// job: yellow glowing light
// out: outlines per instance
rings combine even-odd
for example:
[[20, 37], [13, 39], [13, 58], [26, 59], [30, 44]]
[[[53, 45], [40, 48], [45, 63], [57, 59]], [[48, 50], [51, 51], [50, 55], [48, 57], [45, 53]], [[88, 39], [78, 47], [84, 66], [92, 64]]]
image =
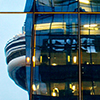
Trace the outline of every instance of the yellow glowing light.
[[75, 85], [71, 84], [70, 84], [69, 85], [70, 89], [74, 90], [73, 91], [74, 93], [76, 88]]
[[72, 88], [72, 84], [69, 84], [69, 87]]
[[33, 56], [32, 61], [35, 62], [35, 56]]
[[68, 54], [68, 62], [70, 62], [70, 56]]
[[51, 25], [51, 29], [64, 29], [64, 34], [66, 34], [66, 23], [64, 22], [54, 22], [52, 23], [47, 23], [39, 24], [35, 24], [35, 30], [49, 30], [50, 29], [50, 25]]
[[82, 27], [89, 27], [89, 25], [85, 25]]
[[52, 63], [52, 66], [56, 66], [57, 64], [56, 63]]
[[93, 30], [94, 28], [93, 27], [89, 27], [89, 29]]
[[33, 63], [33, 67], [35, 67], [35, 56], [33, 56], [32, 59]]
[[26, 60], [28, 64], [30, 61], [30, 57], [27, 57]]
[[54, 92], [52, 92], [52, 96], [56, 97], [54, 96], [56, 96], [56, 93]]
[[77, 61], [77, 57], [75, 55], [73, 58], [73, 63], [76, 63]]
[[39, 89], [39, 85], [37, 85], [37, 89]]
[[90, 1], [88, 0], [79, 0], [80, 3], [90, 4]]
[[72, 90], [76, 91], [75, 90], [75, 85], [73, 85], [72, 88]]
[[95, 30], [98, 30], [98, 28], [95, 28]]
[[91, 24], [90, 27], [96, 27], [98, 25], [96, 24]]
[[52, 93], [52, 97], [53, 95], [54, 97], [58, 95], [56, 94], [60, 92], [59, 91], [58, 88], [54, 88]]
[[42, 63], [42, 56], [40, 56], [40, 63]]
[[59, 92], [58, 88], [54, 88], [54, 91], [55, 89], [58, 93]]
[[31, 90], [36, 91], [36, 87], [33, 83], [32, 88], [33, 89]]
[[47, 58], [50, 59], [50, 57]]
[[98, 25], [96, 24], [89, 24], [91, 25], [87, 24], [86, 25], [82, 26], [86, 28], [87, 26], [87, 28], [92, 27], [96, 27]]
[[89, 64], [89, 62], [86, 63]]

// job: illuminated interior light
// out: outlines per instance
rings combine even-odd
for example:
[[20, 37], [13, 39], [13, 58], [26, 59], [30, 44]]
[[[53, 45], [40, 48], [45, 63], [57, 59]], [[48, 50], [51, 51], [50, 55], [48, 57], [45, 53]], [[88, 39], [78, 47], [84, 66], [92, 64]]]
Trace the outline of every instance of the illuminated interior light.
[[32, 88], [33, 89], [31, 90], [36, 91], [36, 87], [33, 83]]
[[87, 24], [82, 26], [84, 27], [88, 27], [86, 28], [92, 27], [96, 27], [98, 25], [96, 24], [89, 24], [91, 25]]
[[56, 97], [54, 96], [56, 96], [56, 93], [54, 92], [52, 92], [52, 96]]
[[35, 62], [35, 56], [33, 56], [32, 61]]
[[85, 25], [82, 27], [89, 27], [89, 25]]
[[90, 1], [88, 0], [79, 0], [80, 3], [90, 4]]
[[84, 6], [86, 7], [81, 7], [83, 10], [84, 8], [84, 10], [89, 12], [90, 11], [91, 13], [91, 8], [89, 7]]
[[71, 88], [74, 92], [76, 87], [74, 86], [76, 85], [71, 84], [69, 84], [70, 90]]
[[56, 63], [52, 63], [52, 66], [56, 66], [57, 64]]
[[92, 90], [92, 87], [90, 87], [90, 90]]
[[58, 88], [54, 88], [54, 91], [55, 89], [58, 93], [59, 92]]
[[75, 55], [73, 58], [73, 63], [76, 63], [77, 61], [77, 57]]
[[72, 84], [69, 84], [69, 87], [72, 88]]
[[70, 56], [68, 54], [68, 62], [70, 62]]
[[53, 22], [52, 25], [51, 23], [46, 23], [40, 24], [35, 24], [34, 28], [35, 26], [35, 30], [49, 30], [50, 29], [50, 25], [51, 24], [51, 25], [51, 29], [64, 29], [64, 33], [65, 35], [66, 27], [66, 23], [64, 22]]
[[86, 63], [89, 64], [89, 62]]
[[56, 94], [60, 92], [59, 91], [58, 88], [54, 88], [52, 93], [52, 97], [53, 95], [54, 97], [58, 95]]
[[98, 30], [98, 28], [95, 28], [95, 30]]
[[42, 63], [42, 56], [40, 56], [40, 63]]
[[95, 28], [89, 27], [89, 29], [93, 30]]
[[98, 25], [96, 24], [91, 24], [90, 27], [96, 27]]
[[39, 85], [37, 85], [37, 89], [39, 89]]
[[47, 58], [50, 59], [50, 57]]
[[33, 56], [32, 59], [33, 63], [33, 67], [35, 67], [35, 56]]
[[72, 88], [72, 90], [76, 91], [75, 90], [75, 85], [73, 85]]
[[26, 60], [28, 64], [30, 61], [30, 57], [27, 57]]

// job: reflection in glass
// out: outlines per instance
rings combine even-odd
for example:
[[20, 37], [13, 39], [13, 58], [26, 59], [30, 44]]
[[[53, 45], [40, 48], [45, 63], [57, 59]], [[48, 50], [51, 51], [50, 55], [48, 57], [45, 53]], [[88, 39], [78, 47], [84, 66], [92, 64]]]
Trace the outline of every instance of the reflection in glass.
[[60, 35], [64, 35], [62, 34], [67, 35], [77, 35], [78, 32], [77, 29], [78, 31], [77, 26], [78, 28], [77, 19], [77, 15], [73, 14], [68, 14], [70, 15], [64, 14], [66, 15], [62, 14], [52, 15], [47, 15], [43, 14], [45, 15], [38, 15], [40, 16], [36, 15], [37, 17], [36, 26], [35, 24], [36, 33], [39, 34], [45, 34]]
[[[100, 93], [98, 92], [100, 89], [100, 85], [99, 87], [100, 81], [99, 83], [100, 79], [100, 70], [99, 66], [100, 62], [99, 57], [100, 59], [100, 55], [99, 51], [100, 52], [99, 48], [100, 48], [99, 42], [100, 38], [99, 32], [100, 30], [99, 26], [100, 22], [100, 15], [98, 14], [94, 15], [81, 15], [81, 46], [82, 62], [82, 86], [83, 100], [85, 100], [85, 98], [93, 100], [94, 97], [96, 99], [94, 100], [98, 100], [100, 96]], [[84, 20], [85, 19], [87, 20]]]
[[[82, 63], [85, 64], [100, 64], [99, 59], [98, 61], [99, 55], [99, 44], [98, 46], [100, 36], [99, 35], [99, 30], [100, 32], [99, 27], [100, 21], [99, 19], [100, 15], [81, 15], [81, 35], [82, 33], [81, 38], [81, 43], [82, 47], [81, 45], [82, 53]], [[87, 18], [86, 22], [84, 19], [86, 19]]]
[[73, 15], [74, 14], [70, 15], [36, 15], [37, 17], [35, 26], [36, 36], [35, 56], [35, 68], [33, 77], [34, 77], [33, 85], [32, 87], [34, 98], [40, 98], [46, 100], [43, 98], [48, 98], [55, 97], [55, 99], [53, 100], [58, 100], [58, 99], [63, 97], [64, 99], [65, 100], [67, 96], [68, 97], [72, 99], [75, 98], [75, 100], [77, 99], [78, 93], [78, 68], [77, 63], [78, 65], [77, 48], [77, 15]]
[[76, 0], [45, 0], [47, 1], [43, 0], [37, 0], [36, 3], [36, 7], [38, 12], [71, 12], [75, 11], [78, 7], [77, 6], [78, 1]]
[[79, 0], [80, 2], [81, 12], [99, 12], [100, 10], [100, 1], [98, 0]]

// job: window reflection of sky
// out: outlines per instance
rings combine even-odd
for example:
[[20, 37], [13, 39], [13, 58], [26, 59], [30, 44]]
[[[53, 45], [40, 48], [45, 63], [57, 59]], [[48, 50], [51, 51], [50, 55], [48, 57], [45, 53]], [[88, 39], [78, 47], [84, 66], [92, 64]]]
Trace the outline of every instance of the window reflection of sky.
[[[40, 26], [38, 27], [36, 27], [36, 33], [39, 34], [56, 34], [54, 35], [59, 34], [61, 34], [59, 35], [64, 34], [72, 34], [70, 35], [75, 34], [77, 34], [77, 15], [76, 14], [72, 14], [66, 15], [68, 14], [63, 15], [65, 14], [59, 14], [61, 15], [58, 14], [56, 15], [51, 15], [53, 16], [49, 15], [47, 17], [43, 17], [46, 15], [42, 15], [38, 16], [36, 23], [37, 26]], [[44, 26], [46, 27], [43, 27]]]
[[[78, 7], [78, 1], [76, 0], [45, 0], [47, 1], [43, 0], [37, 0], [36, 3], [36, 4], [38, 11], [43, 12], [43, 11], [46, 12], [53, 12], [51, 11], [56, 12], [76, 12]], [[79, 11], [84, 12], [84, 11], [87, 12], [93, 12], [100, 11], [100, 2], [97, 0], [90, 0], [92, 1], [88, 0], [79, 0], [80, 2], [80, 8], [81, 10]]]

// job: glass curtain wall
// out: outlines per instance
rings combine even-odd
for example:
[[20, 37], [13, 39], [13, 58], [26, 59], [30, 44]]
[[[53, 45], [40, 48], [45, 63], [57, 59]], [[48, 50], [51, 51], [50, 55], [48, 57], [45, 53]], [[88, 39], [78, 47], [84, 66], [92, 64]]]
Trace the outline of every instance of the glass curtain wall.
[[[77, 58], [78, 60], [77, 51], [77, 39], [78, 27], [77, 14], [48, 14], [44, 15], [40, 14], [41, 15], [36, 15], [36, 22], [35, 27], [36, 33], [36, 37], [35, 56], [35, 71], [33, 77], [34, 75], [35, 80], [33, 83], [33, 94], [38, 96], [38, 98], [41, 98], [45, 100], [44, 98], [48, 98], [55, 97], [51, 99], [57, 100], [63, 97], [64, 99], [65, 100], [66, 98], [67, 97], [71, 99], [75, 97], [77, 100], [78, 92], [78, 68], [77, 64], [78, 64]], [[39, 97], [40, 95], [43, 97]]]
[[[36, 1], [35, 10], [35, 14], [34, 12], [35, 20], [33, 16], [32, 15], [33, 32], [28, 33], [27, 32], [26, 38], [28, 39], [28, 35], [30, 35], [28, 40], [26, 41], [30, 44], [31, 42], [31, 33], [33, 33], [34, 37], [33, 40], [34, 46], [33, 51], [33, 55], [31, 55], [31, 48], [31, 44], [29, 50], [25, 56], [30, 55], [29, 57], [32, 58], [33, 62], [33, 70], [32, 74], [30, 78], [27, 79], [29, 83], [31, 78], [33, 79], [30, 89], [30, 83], [28, 85], [30, 91], [31, 89], [32, 96], [32, 100], [66, 100], [66, 98], [69, 100], [95, 100], [93, 99], [98, 100], [100, 97], [100, 92], [99, 94], [100, 89], [99, 84], [100, 86], [99, 69], [100, 71], [99, 64], [100, 64], [99, 59], [99, 37], [100, 39], [99, 32], [100, 17], [99, 12], [100, 8], [99, 7], [100, 3], [99, 0], [77, 0], [79, 1], [73, 0], [46, 0], [48, 1], [42, 0], [38, 0]], [[27, 76], [30, 75], [30, 70], [27, 74]], [[30, 50], [30, 54], [29, 53]]]
[[81, 36], [82, 44], [81, 42], [82, 48], [82, 85], [83, 97], [84, 99], [89, 97], [96, 100], [100, 98], [100, 73], [99, 75], [100, 69], [100, 60], [99, 62], [100, 56], [99, 52], [100, 47], [99, 43], [100, 39], [100, 30], [99, 26], [100, 22], [100, 15], [98, 14], [90, 14], [86, 15], [88, 14], [83, 15], [85, 14], [81, 15]]

